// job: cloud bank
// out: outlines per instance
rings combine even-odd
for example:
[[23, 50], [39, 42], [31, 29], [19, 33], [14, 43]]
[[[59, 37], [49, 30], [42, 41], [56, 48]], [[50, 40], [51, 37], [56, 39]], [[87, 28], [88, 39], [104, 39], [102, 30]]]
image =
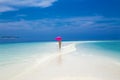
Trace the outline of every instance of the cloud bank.
[[106, 18], [102, 16], [88, 16], [86, 17], [81, 17], [65, 18], [53, 18], [55, 19], [51, 18], [47, 19], [31, 20], [23, 20], [11, 22], [10, 21], [8, 22], [2, 22], [1, 20], [0, 25], [0, 30], [24, 30], [39, 31], [52, 31], [50, 32], [55, 31], [68, 32], [72, 31], [70, 32], [84, 32], [89, 31], [104, 30], [108, 30], [106, 31], [113, 30], [120, 30], [120, 19], [114, 18]]
[[[66, 40], [71, 40], [71, 39], [75, 40], [84, 39], [120, 39], [120, 19], [118, 18], [106, 18], [102, 16], [87, 16], [85, 17], [81, 17], [63, 18], [50, 18], [46, 19], [32, 20], [28, 20], [12, 21], [6, 21], [8, 22], [2, 21], [0, 23], [0, 34], [3, 35], [19, 35], [20, 39], [26, 41], [33, 40], [49, 40], [54, 39], [55, 36], [60, 35], [66, 38]], [[44, 37], [45, 36], [47, 37]]]
[[37, 7], [44, 8], [54, 5], [52, 4], [58, 0], [0, 0], [0, 12], [4, 12], [9, 11], [17, 10], [24, 7]]

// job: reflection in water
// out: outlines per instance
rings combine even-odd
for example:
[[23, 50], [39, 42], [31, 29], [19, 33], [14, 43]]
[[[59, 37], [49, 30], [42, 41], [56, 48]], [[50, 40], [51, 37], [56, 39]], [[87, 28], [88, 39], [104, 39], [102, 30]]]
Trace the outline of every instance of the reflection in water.
[[62, 56], [61, 52], [57, 53], [59, 54], [58, 57], [58, 64], [62, 64]]
[[57, 64], [62, 64], [62, 53], [61, 49], [58, 49], [56, 59], [57, 63], [56, 61]]
[[59, 64], [62, 64], [62, 53], [60, 48], [58, 51], [57, 63]]
[[59, 48], [57, 52], [59, 54], [56, 55], [57, 61], [58, 64], [62, 64], [63, 60], [63, 55], [68, 54], [72, 52], [76, 51], [76, 47], [74, 46], [77, 44], [71, 44], [64, 46], [61, 48]]

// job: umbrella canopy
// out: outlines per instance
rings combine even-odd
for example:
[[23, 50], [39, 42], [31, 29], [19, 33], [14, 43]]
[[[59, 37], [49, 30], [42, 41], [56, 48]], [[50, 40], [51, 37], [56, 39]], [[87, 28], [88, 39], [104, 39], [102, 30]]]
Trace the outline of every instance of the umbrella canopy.
[[61, 38], [63, 37], [59, 36], [55, 38], [57, 41], [61, 41], [63, 39]]

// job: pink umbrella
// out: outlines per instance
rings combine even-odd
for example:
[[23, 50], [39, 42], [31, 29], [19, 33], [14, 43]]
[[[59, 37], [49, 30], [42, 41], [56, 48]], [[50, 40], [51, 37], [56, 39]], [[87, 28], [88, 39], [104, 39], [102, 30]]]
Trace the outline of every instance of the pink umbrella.
[[61, 41], [63, 39], [61, 38], [63, 37], [60, 36], [56, 37], [57, 42], [58, 41]]

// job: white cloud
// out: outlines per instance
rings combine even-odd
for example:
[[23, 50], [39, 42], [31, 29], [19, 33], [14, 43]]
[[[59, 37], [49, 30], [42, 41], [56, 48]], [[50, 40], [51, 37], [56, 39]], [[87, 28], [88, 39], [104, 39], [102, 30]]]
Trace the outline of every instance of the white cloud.
[[1, 6], [0, 4], [0, 12], [3, 12], [16, 10], [15, 8], [6, 6]]
[[9, 11], [16, 10], [20, 8], [27, 7], [38, 7], [45, 8], [51, 6], [52, 6], [53, 3], [57, 1], [58, 0], [0, 0], [0, 12], [4, 12]]

